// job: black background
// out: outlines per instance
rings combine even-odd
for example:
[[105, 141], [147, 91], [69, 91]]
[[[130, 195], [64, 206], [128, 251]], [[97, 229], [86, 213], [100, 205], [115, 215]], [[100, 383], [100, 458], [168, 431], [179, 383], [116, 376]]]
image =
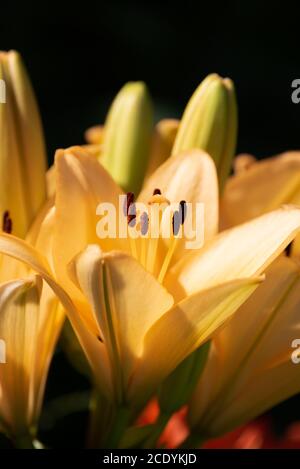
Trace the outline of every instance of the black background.
[[[157, 2], [115, 0], [95, 1], [85, 0], [80, 2], [0, 2], [0, 50], [17, 49], [22, 53], [33, 82], [40, 106], [46, 135], [49, 162], [53, 160], [54, 149], [83, 142], [83, 132], [88, 126], [102, 122], [109, 103], [122, 85], [128, 80], [143, 80], [148, 84], [155, 103], [156, 120], [162, 117], [180, 117], [186, 103], [195, 88], [208, 73], [215, 72], [233, 79], [236, 86], [239, 108], [239, 127], [238, 152], [250, 152], [261, 158], [290, 149], [300, 149], [300, 106], [291, 102], [291, 81], [300, 77], [299, 39], [299, 8], [296, 3], [280, 1], [265, 2], [261, 0], [243, 1], [196, 1], [183, 0], [179, 3], [168, 1]], [[69, 366], [62, 352], [58, 350], [52, 366], [47, 392], [47, 403], [63, 393], [88, 390], [88, 381], [84, 379]], [[57, 422], [51, 432], [44, 424], [44, 439], [53, 445], [64, 447], [81, 445], [87, 412], [79, 410], [75, 415]], [[275, 428], [279, 433], [289, 421], [300, 419], [299, 396], [271, 411]]]
[[208, 73], [215, 72], [233, 79], [236, 85], [239, 105], [239, 134], [238, 151], [251, 152], [262, 158], [288, 149], [300, 149], [300, 135], [299, 131], [300, 107], [291, 102], [291, 81], [300, 77], [299, 42], [299, 8], [297, 2], [252, 0], [248, 1], [168, 1], [116, 0], [69, 2], [23, 2], [0, 3], [0, 49], [17, 48], [23, 55], [32, 78], [42, 112], [50, 158], [56, 148], [82, 142], [84, 128], [102, 121], [111, 99], [127, 80], [144, 80], [148, 84], [156, 105], [156, 116], [180, 116], [189, 97], [197, 85]]

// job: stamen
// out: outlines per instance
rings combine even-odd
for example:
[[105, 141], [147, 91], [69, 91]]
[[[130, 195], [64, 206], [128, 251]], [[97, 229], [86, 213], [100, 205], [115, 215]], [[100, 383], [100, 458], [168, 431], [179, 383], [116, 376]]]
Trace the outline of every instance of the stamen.
[[173, 237], [171, 241], [170, 245], [163, 263], [159, 274], [158, 276], [158, 280], [161, 284], [163, 281], [170, 263], [176, 248], [179, 238]]
[[149, 218], [147, 213], [145, 212], [143, 212], [140, 219], [141, 223], [141, 234], [145, 237], [148, 231], [149, 225]]
[[100, 335], [97, 335], [97, 339], [102, 343], [104, 343], [104, 342]]
[[180, 227], [183, 225], [186, 218], [187, 212], [187, 207], [186, 203], [183, 199], [179, 204], [179, 209], [174, 212], [172, 219], [172, 228], [174, 237], [172, 239], [170, 245], [163, 263], [158, 277], [158, 282], [162, 283], [173, 256], [178, 243], [179, 238], [178, 235]]
[[156, 193], [152, 195], [148, 201], [149, 206], [150, 205], [155, 204], [165, 204], [169, 205], [170, 204], [169, 200], [160, 193]]
[[125, 198], [123, 209], [124, 211], [124, 215], [127, 216], [128, 214], [130, 205], [133, 203], [135, 198], [134, 193], [130, 192], [129, 191], [126, 195], [126, 200]]
[[149, 219], [148, 215], [145, 211], [141, 216], [140, 218], [141, 228], [141, 236], [142, 234], [141, 243], [141, 260], [140, 258], [141, 263], [145, 268], [146, 266], [146, 246], [147, 240], [146, 236], [148, 232], [149, 224]]
[[174, 212], [172, 219], [172, 228], [174, 236], [177, 236], [179, 232], [180, 226], [183, 225], [186, 217], [187, 211], [186, 203], [183, 199], [179, 204], [179, 210]]
[[124, 214], [127, 218], [127, 222], [129, 226], [135, 226], [136, 220], [136, 212], [134, 203], [135, 197], [133, 192], [127, 192], [126, 197], [123, 208]]
[[135, 204], [131, 204], [129, 209], [130, 213], [127, 216], [127, 222], [130, 227], [134, 227], [136, 223], [136, 209]]
[[137, 259], [138, 256], [137, 251], [136, 242], [133, 236], [130, 235], [130, 229], [134, 227], [136, 223], [136, 208], [134, 203], [135, 197], [133, 192], [128, 192], [126, 195], [126, 199], [125, 199], [123, 208], [124, 216], [127, 217], [127, 221], [129, 233], [129, 240], [131, 252], [132, 256]]
[[187, 207], [186, 202], [187, 201], [183, 200], [179, 202], [179, 206], [180, 204], [179, 211], [181, 215], [181, 225], [183, 225], [185, 221], [187, 213]]
[[181, 215], [179, 211], [175, 211], [172, 218], [172, 227], [173, 235], [176, 236], [178, 235], [181, 224]]
[[153, 193], [148, 202], [150, 206], [150, 217], [151, 235], [149, 238], [147, 246], [147, 252], [146, 269], [153, 274], [157, 266], [157, 249], [158, 249], [161, 225], [163, 214], [166, 209], [170, 203], [168, 199], [163, 195], [161, 193], [160, 189], [155, 189]]
[[11, 234], [12, 232], [12, 218], [11, 220], [9, 211], [5, 211], [3, 215], [2, 228], [2, 230], [6, 233]]

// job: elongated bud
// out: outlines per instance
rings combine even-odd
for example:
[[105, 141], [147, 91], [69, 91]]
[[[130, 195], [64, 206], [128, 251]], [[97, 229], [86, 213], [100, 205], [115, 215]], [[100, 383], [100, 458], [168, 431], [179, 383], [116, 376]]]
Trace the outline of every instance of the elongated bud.
[[188, 402], [192, 394], [206, 363], [210, 346], [210, 342], [207, 342], [185, 359], [167, 378], [163, 383], [159, 391], [158, 399], [159, 399], [160, 408], [163, 413], [170, 414], [177, 411]]
[[147, 90], [146, 85], [142, 82], [130, 82], [125, 85], [118, 94], [112, 104], [105, 125], [105, 129], [103, 145], [103, 155], [100, 161], [110, 173], [116, 182], [126, 191], [138, 192], [142, 184], [147, 166], [150, 149], [150, 143], [152, 128], [152, 109], [151, 100]]
[[0, 104], [0, 213], [9, 212], [13, 221], [13, 233], [19, 236], [24, 237], [34, 217], [46, 198], [46, 161], [45, 148], [40, 117], [31, 84], [20, 55], [14, 51], [6, 52], [0, 52], [0, 78], [5, 83], [6, 93], [6, 102]]
[[230, 170], [233, 157], [235, 152], [237, 135], [237, 108], [235, 92], [233, 82], [227, 78], [224, 79], [216, 74], [211, 74], [201, 83], [192, 96], [185, 109], [173, 148], [172, 155], [194, 148], [199, 148], [205, 150], [214, 160], [217, 168], [220, 188], [222, 189]]

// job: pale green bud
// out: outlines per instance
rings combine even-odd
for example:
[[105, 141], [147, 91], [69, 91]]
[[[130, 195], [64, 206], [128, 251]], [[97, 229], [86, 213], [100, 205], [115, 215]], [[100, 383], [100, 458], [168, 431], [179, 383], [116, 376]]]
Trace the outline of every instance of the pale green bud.
[[138, 192], [141, 188], [147, 167], [149, 155], [152, 129], [152, 106], [150, 97], [148, 93], [146, 85], [142, 82], [129, 82], [120, 91], [111, 105], [105, 125], [105, 129], [103, 145], [103, 155], [100, 161], [124, 191]]
[[196, 148], [204, 149], [213, 159], [216, 165], [219, 181], [220, 188], [222, 188], [230, 171], [232, 160], [235, 152], [237, 135], [237, 108], [235, 92], [233, 82], [227, 78], [224, 79], [216, 74], [211, 74], [201, 83], [192, 96], [183, 114], [171, 155], [177, 154], [185, 150]]

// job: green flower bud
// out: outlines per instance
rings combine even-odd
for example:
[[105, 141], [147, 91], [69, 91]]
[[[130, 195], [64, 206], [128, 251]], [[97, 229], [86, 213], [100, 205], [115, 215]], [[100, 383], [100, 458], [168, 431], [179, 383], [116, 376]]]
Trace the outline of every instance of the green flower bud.
[[192, 96], [184, 112], [175, 141], [172, 152], [172, 155], [194, 148], [199, 148], [209, 153], [215, 162], [218, 174], [220, 188], [222, 189], [230, 170], [232, 161], [235, 151], [237, 135], [237, 108], [235, 92], [233, 82], [227, 78], [224, 79], [216, 74], [211, 74], [201, 83]]
[[142, 184], [147, 167], [149, 155], [152, 129], [152, 106], [150, 97], [148, 93], [146, 85], [142, 82], [132, 82], [125, 85], [120, 91], [111, 105], [105, 125], [105, 129], [103, 145], [103, 155], [100, 161], [110, 173], [116, 182], [126, 191], [138, 192]]

